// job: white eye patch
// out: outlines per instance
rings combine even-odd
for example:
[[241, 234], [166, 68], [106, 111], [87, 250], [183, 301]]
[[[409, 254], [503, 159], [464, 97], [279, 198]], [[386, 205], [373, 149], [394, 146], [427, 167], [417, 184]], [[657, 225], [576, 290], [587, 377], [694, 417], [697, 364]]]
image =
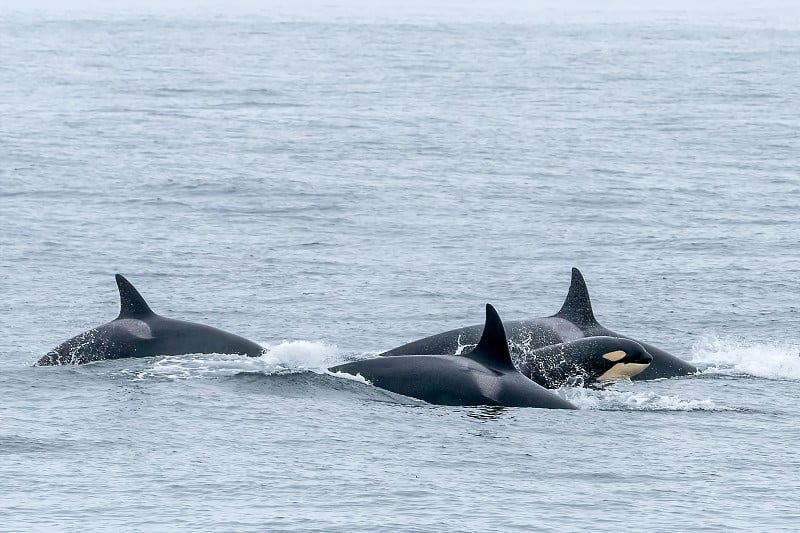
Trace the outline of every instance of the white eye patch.
[[620, 349], [616, 351], [610, 352], [603, 355], [602, 357], [608, 360], [616, 362], [624, 358], [628, 354]]

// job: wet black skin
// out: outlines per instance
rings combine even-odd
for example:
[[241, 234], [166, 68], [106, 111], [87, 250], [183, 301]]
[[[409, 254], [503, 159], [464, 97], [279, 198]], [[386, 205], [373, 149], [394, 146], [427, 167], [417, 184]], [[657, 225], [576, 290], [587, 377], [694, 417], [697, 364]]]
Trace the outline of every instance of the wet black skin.
[[[587, 386], [597, 386], [599, 377], [603, 376], [617, 365], [641, 365], [646, 368], [654, 358], [639, 344], [632, 340], [613, 337], [598, 336], [585, 338], [535, 349], [516, 360], [519, 372], [546, 388], [555, 389], [567, 384]], [[614, 359], [603, 357], [608, 354], [615, 354]], [[616, 358], [616, 352], [623, 352], [624, 356]], [[638, 372], [640, 367], [636, 366]]]

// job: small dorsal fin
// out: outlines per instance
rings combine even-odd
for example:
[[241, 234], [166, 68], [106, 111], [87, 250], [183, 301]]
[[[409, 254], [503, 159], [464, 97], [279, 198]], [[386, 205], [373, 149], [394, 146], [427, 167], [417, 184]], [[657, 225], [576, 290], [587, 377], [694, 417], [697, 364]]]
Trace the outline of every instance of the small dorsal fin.
[[482, 335], [477, 345], [471, 352], [463, 355], [488, 367], [499, 370], [505, 370], [516, 369], [510, 356], [507, 339], [502, 321], [492, 305], [486, 303], [486, 319]]
[[580, 325], [596, 325], [597, 321], [593, 313], [592, 307], [587, 287], [584, 279], [578, 268], [573, 267], [571, 283], [568, 294], [560, 310], [554, 316], [559, 317]]
[[152, 315], [154, 314], [144, 299], [134, 286], [121, 274], [116, 274], [115, 276], [120, 295], [120, 311], [118, 319], [127, 318], [140, 318]]

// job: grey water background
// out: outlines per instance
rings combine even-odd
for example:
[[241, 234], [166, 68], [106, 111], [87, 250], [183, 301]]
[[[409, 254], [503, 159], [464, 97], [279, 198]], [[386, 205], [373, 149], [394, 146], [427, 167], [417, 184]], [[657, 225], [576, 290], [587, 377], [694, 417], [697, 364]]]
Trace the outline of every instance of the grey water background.
[[[371, 531], [541, 530], [795, 530], [800, 524], [798, 385], [800, 378], [800, 162], [800, 16], [794, 3], [655, 4], [357, 3], [182, 5], [82, 5], [11, 2], [0, 13], [0, 531], [66, 530]], [[363, 383], [326, 374], [324, 368], [449, 328], [481, 322], [488, 301], [508, 320], [553, 314], [563, 302], [572, 265], [583, 269], [601, 323], [693, 361], [702, 373], [681, 379], [619, 384], [603, 391], [560, 390], [580, 411], [434, 407], [384, 393]], [[159, 314], [221, 327], [261, 342], [269, 351], [260, 359], [210, 355], [101, 362], [80, 367], [32, 368], [41, 354], [73, 335], [117, 316], [115, 272], [127, 275]]]

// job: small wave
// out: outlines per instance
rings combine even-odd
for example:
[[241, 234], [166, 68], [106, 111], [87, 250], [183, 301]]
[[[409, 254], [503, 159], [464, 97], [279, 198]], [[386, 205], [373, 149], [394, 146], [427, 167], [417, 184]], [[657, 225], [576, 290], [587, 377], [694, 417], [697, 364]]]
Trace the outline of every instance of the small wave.
[[150, 368], [129, 371], [136, 380], [155, 379], [177, 380], [199, 378], [229, 376], [244, 372], [275, 373], [284, 370], [271, 366], [260, 358], [252, 358], [241, 355], [221, 354], [195, 354], [191, 355], [167, 356], [156, 358]]
[[354, 376], [342, 373], [307, 371], [294, 371], [270, 374], [242, 372], [232, 377], [239, 385], [249, 387], [256, 391], [287, 398], [340, 398], [344, 395], [357, 398], [364, 401], [372, 401], [404, 404], [405, 405], [425, 405], [424, 402], [369, 385], [361, 376]]
[[157, 378], [174, 380], [213, 377], [228, 377], [243, 373], [270, 375], [311, 371], [324, 372], [328, 367], [341, 362], [338, 349], [330, 345], [306, 341], [286, 341], [273, 346], [265, 345], [265, 353], [260, 357], [249, 357], [241, 355], [223, 354], [199, 354], [175, 356], [167, 356], [156, 358], [150, 368], [143, 369], [127, 370], [137, 380]]
[[555, 392], [581, 409], [596, 410], [627, 410], [650, 411], [728, 411], [733, 409], [718, 406], [710, 399], [701, 400], [691, 399], [686, 399], [649, 392], [630, 390], [607, 389], [599, 390], [574, 387], [563, 387]]
[[800, 348], [797, 344], [782, 342], [772, 342], [760, 343], [713, 336], [707, 336], [696, 342], [692, 349], [693, 355], [692, 361], [705, 374], [744, 375], [777, 380], [800, 380]]

